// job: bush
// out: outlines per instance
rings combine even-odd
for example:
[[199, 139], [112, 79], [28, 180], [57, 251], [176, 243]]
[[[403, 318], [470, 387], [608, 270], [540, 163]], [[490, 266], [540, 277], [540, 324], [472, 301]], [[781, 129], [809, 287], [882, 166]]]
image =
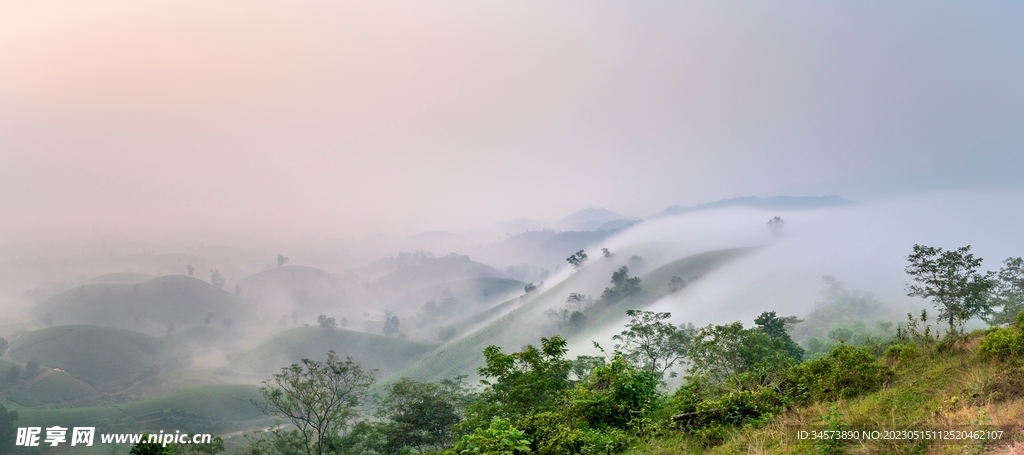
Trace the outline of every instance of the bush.
[[921, 356], [921, 351], [917, 345], [908, 343], [909, 344], [900, 344], [889, 346], [884, 353], [884, 357], [889, 360], [898, 364], [906, 362]]
[[891, 376], [891, 370], [879, 363], [867, 349], [841, 344], [832, 349], [828, 356], [800, 364], [792, 368], [786, 386], [789, 396], [797, 402], [830, 401], [842, 398], [848, 398], [876, 390]]
[[575, 454], [600, 454], [609, 455], [621, 452], [627, 448], [632, 438], [624, 431], [614, 428], [607, 428], [601, 429], [589, 428], [584, 425], [576, 426], [565, 422], [564, 416], [558, 412], [553, 411], [534, 414], [522, 419], [521, 425], [525, 432], [531, 435], [533, 439], [533, 446], [538, 454], [544, 455]]
[[635, 369], [628, 364], [620, 355], [616, 355], [609, 364], [596, 367], [586, 382], [567, 392], [564, 398], [564, 412], [568, 417], [585, 422], [588, 427], [597, 429], [612, 428], [623, 430], [628, 429], [630, 422], [647, 414], [658, 402], [658, 378], [653, 372]]
[[982, 339], [979, 346], [979, 355], [984, 359], [993, 359], [1004, 361], [1011, 359], [1020, 359], [1023, 351], [1024, 353], [1024, 336], [1021, 331], [1014, 327], [994, 329]]
[[494, 418], [487, 429], [477, 428], [472, 434], [463, 436], [461, 440], [452, 448], [446, 451], [445, 454], [456, 455], [510, 455], [527, 454], [531, 452], [530, 446], [531, 441], [527, 439], [525, 433], [511, 426], [508, 420], [500, 418]]

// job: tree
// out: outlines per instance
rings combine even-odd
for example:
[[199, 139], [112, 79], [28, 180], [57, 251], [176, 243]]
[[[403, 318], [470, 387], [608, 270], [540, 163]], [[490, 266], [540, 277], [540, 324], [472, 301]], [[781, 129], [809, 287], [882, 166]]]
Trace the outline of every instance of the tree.
[[386, 386], [384, 396], [375, 396], [377, 407], [376, 416], [385, 422], [387, 439], [386, 448], [388, 453], [402, 453], [403, 449], [412, 448], [421, 453], [425, 450], [438, 449], [452, 445], [455, 441], [454, 426], [461, 421], [463, 411], [468, 400], [468, 391], [463, 383], [464, 377], [459, 377], [439, 382], [420, 382], [407, 378], [402, 378]]
[[642, 256], [636, 255], [632, 255], [628, 261], [628, 266], [633, 269], [637, 270], [641, 268], [646, 264]]
[[30, 379], [34, 377], [40, 373], [40, 367], [38, 362], [35, 358], [31, 358], [26, 364], [24, 372], [26, 379]]
[[930, 299], [939, 311], [938, 320], [947, 322], [949, 326], [948, 336], [956, 336], [966, 321], [975, 317], [984, 317], [991, 313], [991, 304], [987, 296], [994, 283], [990, 274], [986, 275], [977, 271], [983, 261], [970, 252], [970, 245], [951, 250], [914, 244], [913, 253], [905, 257], [910, 264], [904, 269], [916, 283], [907, 285], [907, 296]]
[[6, 339], [2, 338], [0, 338], [0, 357], [5, 356], [9, 348], [9, 343]]
[[669, 282], [669, 292], [672, 293], [676, 292], [686, 287], [686, 282], [681, 277], [677, 276], [672, 276]]
[[608, 248], [603, 248], [601, 250], [604, 258], [611, 258], [613, 255]]
[[638, 277], [628, 278], [629, 267], [625, 266], [621, 266], [617, 271], [613, 272], [611, 279], [612, 287], [606, 288], [603, 292], [601, 298], [608, 302], [615, 302], [622, 299], [640, 292], [640, 287], [641, 279]]
[[385, 315], [385, 320], [383, 328], [383, 334], [386, 336], [397, 336], [401, 335], [399, 328], [400, 323], [399, 319], [396, 315], [392, 315], [389, 313]]
[[18, 418], [17, 410], [7, 411], [6, 407], [0, 404], [0, 453], [8, 453], [14, 445], [16, 441], [16, 431], [15, 423]]
[[282, 266], [289, 261], [289, 258], [279, 254], [277, 257], [277, 264], [279, 267]]
[[517, 417], [531, 413], [553, 409], [556, 404], [556, 399], [560, 392], [570, 387], [569, 374], [572, 363], [565, 358], [567, 341], [558, 335], [548, 338], [542, 338], [540, 349], [529, 344], [519, 352], [504, 354], [498, 346], [488, 346], [483, 352], [486, 365], [478, 369], [478, 374], [482, 377], [481, 384], [487, 388], [482, 392], [483, 398], [479, 403], [488, 409], [475, 409], [477, 416], [476, 422], [483, 426], [492, 416]]
[[303, 454], [309, 455], [329, 453], [328, 448], [348, 425], [349, 421], [358, 414], [357, 408], [365, 399], [369, 388], [373, 385], [376, 369], [366, 372], [349, 357], [344, 361], [339, 360], [334, 350], [328, 352], [326, 363], [303, 358], [300, 363], [285, 367], [271, 379], [264, 381], [260, 391], [264, 399], [260, 401], [253, 401], [265, 414], [285, 417], [297, 428], [290, 433], [279, 432], [272, 434], [274, 438], [294, 438]]
[[566, 260], [575, 270], [579, 270], [585, 265], [588, 260], [588, 257], [584, 250], [579, 251], [569, 256]]
[[767, 222], [768, 227], [774, 237], [779, 237], [782, 235], [785, 224], [784, 220], [780, 217], [776, 216]]
[[576, 310], [576, 311], [583, 310], [586, 303], [588, 299], [586, 295], [578, 293], [570, 293], [565, 302], [567, 306]]
[[219, 288], [223, 288], [225, 281], [224, 277], [220, 274], [219, 270], [211, 270], [210, 279], [211, 284]]
[[751, 371], [760, 366], [772, 368], [786, 364], [788, 358], [780, 343], [775, 341], [761, 328], [744, 328], [740, 321], [724, 325], [710, 325], [699, 330], [693, 338], [689, 346], [688, 356], [691, 362], [691, 373], [708, 379], [714, 383], [722, 383], [732, 375]]
[[997, 273], [991, 301], [993, 307], [997, 307], [1001, 310], [995, 314], [987, 321], [992, 324], [1012, 324], [1024, 307], [1024, 261], [1021, 257], [1011, 258], [1004, 260], [1003, 265]]
[[5, 384], [9, 387], [13, 387], [17, 385], [21, 379], [21, 369], [16, 365], [10, 368], [5, 375]]
[[[676, 364], [686, 357], [689, 343], [695, 332], [693, 326], [677, 327], [670, 323], [671, 313], [665, 312], [659, 313], [641, 310], [628, 310], [626, 313], [630, 320], [620, 334], [612, 337], [621, 343], [615, 345], [615, 350], [622, 352], [624, 357], [639, 368], [654, 373], [660, 380]], [[670, 372], [669, 377], [675, 377], [675, 372]]]
[[763, 313], [755, 319], [755, 324], [759, 327], [773, 340], [777, 341], [788, 355], [798, 362], [802, 360], [805, 351], [796, 343], [792, 339], [787, 330], [787, 325], [792, 325], [793, 321], [800, 321], [792, 316], [782, 318], [778, 317], [774, 311]]
[[186, 264], [186, 268], [189, 276], [193, 276], [195, 269], [191, 264], [188, 264], [187, 266]]
[[317, 322], [321, 328], [329, 329], [333, 329], [337, 327], [337, 323], [335, 318], [327, 317], [324, 313], [318, 316]]

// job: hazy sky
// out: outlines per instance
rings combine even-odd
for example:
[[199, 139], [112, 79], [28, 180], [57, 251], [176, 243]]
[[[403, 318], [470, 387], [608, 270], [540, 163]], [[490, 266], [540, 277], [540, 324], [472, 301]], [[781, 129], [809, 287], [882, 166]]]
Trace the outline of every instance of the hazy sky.
[[125, 1], [95, 2], [2, 0], [0, 14], [0, 234], [123, 229], [264, 229], [325, 233], [459, 229], [503, 219], [558, 217], [588, 206], [602, 206], [631, 215], [648, 216], [672, 204], [691, 204], [744, 195], [838, 195], [868, 201], [942, 189], [1021, 187], [1024, 150], [1024, 4], [1011, 2], [561, 2]]

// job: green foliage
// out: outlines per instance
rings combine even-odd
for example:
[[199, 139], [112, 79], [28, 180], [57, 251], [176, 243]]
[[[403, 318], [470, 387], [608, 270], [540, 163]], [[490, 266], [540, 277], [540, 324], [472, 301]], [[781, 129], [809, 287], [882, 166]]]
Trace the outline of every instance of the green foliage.
[[462, 412], [468, 399], [468, 392], [463, 382], [463, 376], [437, 383], [427, 382], [418, 382], [408, 378], [403, 378], [387, 386], [385, 395], [374, 397], [377, 404], [377, 417], [383, 421], [383, 431], [386, 441], [384, 448], [387, 453], [399, 453], [406, 448], [413, 448], [421, 452], [426, 449], [439, 449], [451, 445], [455, 441], [454, 426], [462, 419]]
[[541, 348], [528, 344], [519, 352], [505, 354], [496, 346], [488, 346], [484, 351], [485, 365], [477, 370], [484, 388], [480, 395], [480, 399], [470, 404], [466, 411], [466, 421], [459, 426], [463, 429], [480, 428], [495, 417], [516, 419], [534, 412], [541, 412], [556, 408], [558, 395], [570, 387], [569, 373], [573, 363], [565, 358], [567, 341], [557, 335], [550, 338], [541, 338]]
[[982, 258], [975, 258], [970, 251], [970, 245], [953, 250], [945, 251], [941, 248], [914, 244], [913, 253], [905, 257], [910, 264], [904, 269], [916, 282], [907, 286], [907, 296], [930, 299], [939, 311], [938, 319], [947, 321], [949, 327], [948, 336], [955, 336], [959, 334], [965, 321], [975, 317], [984, 317], [990, 314], [991, 310], [988, 294], [994, 283], [990, 275], [981, 274], [978, 270], [982, 262]]
[[1003, 265], [996, 275], [996, 281], [992, 295], [992, 307], [998, 307], [999, 311], [993, 314], [987, 321], [991, 324], [1011, 324], [1024, 309], [1024, 261], [1021, 257], [1011, 258], [1004, 260]]
[[549, 411], [531, 415], [523, 419], [522, 427], [526, 433], [532, 437], [532, 445], [537, 453], [546, 455], [575, 454], [612, 454], [620, 452], [627, 447], [631, 439], [629, 435], [622, 430], [615, 428], [596, 429], [572, 424], [566, 422], [563, 413]]
[[16, 430], [15, 423], [18, 419], [18, 415], [17, 410], [7, 411], [6, 407], [0, 404], [0, 453], [4, 453], [12, 447], [16, 441]]
[[574, 269], [578, 270], [582, 268], [586, 263], [588, 261], [588, 257], [584, 250], [579, 250], [581, 251], [576, 252], [569, 256], [566, 260]]
[[629, 310], [625, 313], [631, 318], [623, 331], [612, 338], [622, 343], [616, 345], [615, 349], [622, 352], [625, 357], [635, 365], [654, 374], [661, 380], [668, 371], [673, 378], [676, 372], [670, 372], [671, 368], [687, 356], [687, 347], [695, 332], [692, 325], [678, 328], [667, 321], [671, 318], [671, 313], [665, 312], [660, 313], [640, 310]]
[[[849, 428], [844, 416], [835, 405], [830, 405], [828, 412], [822, 419], [825, 431], [843, 431]], [[848, 441], [841, 438], [824, 438], [815, 441], [814, 447], [816, 452], [820, 455], [834, 455], [843, 453], [843, 445]]]
[[995, 329], [990, 332], [981, 340], [978, 352], [981, 357], [987, 359], [993, 359], [1004, 361], [1015, 359], [1020, 361], [1024, 355], [1024, 334], [1016, 327], [1005, 327]]
[[446, 451], [445, 454], [456, 455], [518, 455], [531, 453], [531, 442], [524, 432], [512, 427], [508, 420], [500, 418], [494, 418], [486, 429], [482, 428], [475, 429], [472, 434], [466, 435], [452, 448]]
[[640, 284], [642, 280], [638, 277], [629, 278], [628, 273], [630, 269], [626, 266], [622, 266], [612, 274], [611, 280], [612, 286], [604, 289], [601, 298], [607, 303], [613, 303], [621, 300], [625, 298], [639, 293], [641, 289]]
[[691, 375], [706, 377], [713, 382], [719, 384], [724, 383], [730, 376], [754, 370], [756, 367], [768, 365], [769, 369], [787, 364], [789, 360], [782, 341], [773, 339], [763, 330], [756, 328], [745, 329], [740, 321], [724, 325], [710, 325], [699, 330], [693, 338], [689, 346], [689, 357], [691, 361]]
[[563, 412], [568, 418], [586, 423], [588, 427], [595, 429], [615, 428], [624, 430], [629, 428], [630, 423], [646, 415], [657, 403], [659, 397], [657, 376], [654, 372], [635, 369], [620, 355], [616, 355], [609, 364], [596, 367], [588, 378], [566, 393], [563, 399]]
[[174, 445], [164, 445], [160, 443], [148, 443], [148, 434], [143, 434], [142, 439], [143, 442], [136, 444], [129, 450], [128, 455], [175, 455]]
[[364, 399], [369, 388], [374, 383], [373, 372], [365, 372], [350, 358], [341, 362], [333, 351], [329, 351], [326, 363], [303, 359], [301, 364], [294, 364], [284, 368], [271, 379], [263, 382], [265, 386], [259, 389], [265, 400], [253, 402], [268, 415], [286, 417], [296, 428], [297, 433], [301, 437], [303, 453], [321, 455], [327, 452], [328, 446], [357, 414], [357, 407]]
[[830, 351], [828, 356], [799, 364], [790, 369], [787, 383], [784, 387], [788, 395], [797, 402], [804, 403], [848, 398], [879, 389], [892, 373], [886, 366], [878, 362], [868, 349], [855, 347], [841, 343]]
[[759, 327], [774, 341], [779, 344], [782, 350], [790, 357], [799, 362], [802, 358], [804, 354], [804, 350], [794, 342], [787, 331], [787, 321], [793, 321], [796, 317], [779, 318], [774, 311], [763, 313], [755, 319], [755, 324]]
[[884, 353], [884, 357], [899, 364], [902, 364], [915, 359], [921, 355], [921, 349], [916, 344], [910, 343], [890, 345]]

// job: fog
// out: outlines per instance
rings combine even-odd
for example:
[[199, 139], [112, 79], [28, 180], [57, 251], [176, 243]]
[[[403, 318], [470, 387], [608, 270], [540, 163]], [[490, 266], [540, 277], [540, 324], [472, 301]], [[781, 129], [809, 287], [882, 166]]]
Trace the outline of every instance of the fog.
[[[906, 258], [915, 243], [951, 249], [967, 245], [994, 271], [1005, 258], [1023, 256], [1024, 144], [1024, 4], [810, 3], [523, 2], [492, 5], [460, 0], [429, 3], [124, 1], [85, 3], [18, 1], [0, 2], [0, 336], [11, 343], [0, 369], [34, 362], [70, 385], [51, 395], [44, 379], [0, 387], [0, 398], [41, 419], [66, 408], [105, 407], [162, 398], [187, 388], [208, 399], [236, 386], [245, 391], [302, 358], [324, 359], [329, 350], [355, 359], [382, 382], [405, 376], [428, 381], [475, 374], [487, 345], [510, 351], [559, 333], [570, 341], [570, 354], [594, 354], [593, 340], [611, 348], [631, 308], [671, 312], [674, 324], [750, 323], [765, 310], [805, 318], [821, 303], [825, 275], [879, 304], [870, 318], [896, 320], [931, 303], [906, 296]], [[214, 416], [189, 408], [233, 432], [259, 427], [262, 417]], [[625, 265], [642, 290], [619, 298], [611, 275]], [[571, 265], [567, 258], [580, 252], [589, 259]]]

